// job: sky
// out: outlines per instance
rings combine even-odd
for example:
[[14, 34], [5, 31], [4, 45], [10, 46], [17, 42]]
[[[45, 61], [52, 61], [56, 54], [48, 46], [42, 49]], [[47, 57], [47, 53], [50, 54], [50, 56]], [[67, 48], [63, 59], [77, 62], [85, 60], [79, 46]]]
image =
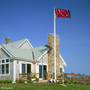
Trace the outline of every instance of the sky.
[[37, 47], [39, 46], [46, 45], [47, 43], [47, 35], [54, 32], [54, 6], [56, 8], [68, 10], [70, 11], [71, 18], [56, 18], [56, 34], [59, 35], [60, 39], [60, 53], [67, 64], [67, 65], [65, 68], [65, 72], [68, 73], [74, 73], [78, 74], [79, 73], [81, 74], [90, 75], [90, 33], [90, 0], [0, 0], [0, 44], [1, 44], [5, 43], [5, 39], [6, 37], [10, 37], [12, 42], [28, 38], [33, 47]]

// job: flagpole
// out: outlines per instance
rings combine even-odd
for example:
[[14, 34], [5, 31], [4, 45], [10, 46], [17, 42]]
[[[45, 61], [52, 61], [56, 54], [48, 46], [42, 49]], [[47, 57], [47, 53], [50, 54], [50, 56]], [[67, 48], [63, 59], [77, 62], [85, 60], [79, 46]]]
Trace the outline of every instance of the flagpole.
[[56, 19], [55, 10], [55, 6], [54, 8], [54, 67], [55, 77], [55, 81], [56, 79]]

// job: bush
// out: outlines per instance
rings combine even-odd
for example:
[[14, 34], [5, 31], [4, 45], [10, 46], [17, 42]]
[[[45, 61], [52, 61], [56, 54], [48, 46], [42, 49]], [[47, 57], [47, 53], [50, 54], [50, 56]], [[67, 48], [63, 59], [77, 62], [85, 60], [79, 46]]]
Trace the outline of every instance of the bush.
[[0, 80], [0, 83], [12, 83], [12, 80]]
[[63, 84], [62, 80], [57, 81], [59, 82], [55, 82], [58, 84]]
[[28, 80], [27, 79], [27, 83], [32, 83], [32, 81]]
[[65, 82], [65, 84], [69, 84], [70, 81], [69, 80], [65, 80], [64, 84]]
[[16, 83], [23, 83], [26, 82], [22, 79], [16, 79]]
[[77, 83], [72, 80], [65, 80], [65, 82], [63, 83], [68, 84], [74, 84]]
[[36, 79], [35, 75], [34, 77], [33, 75], [32, 79]]
[[73, 80], [70, 80], [69, 84], [70, 83], [71, 84], [75, 84]]

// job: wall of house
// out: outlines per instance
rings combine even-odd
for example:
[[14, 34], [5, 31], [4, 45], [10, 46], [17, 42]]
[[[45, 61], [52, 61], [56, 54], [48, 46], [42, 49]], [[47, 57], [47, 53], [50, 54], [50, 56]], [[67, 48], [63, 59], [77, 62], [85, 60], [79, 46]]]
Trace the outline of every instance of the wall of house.
[[32, 68], [31, 72], [34, 73], [36, 73], [36, 63], [32, 63], [31, 69]]
[[5, 53], [3, 49], [0, 49], [0, 59], [7, 58], [9, 57], [9, 55]]
[[[0, 74], [0, 80], [4, 80], [8, 79], [13, 80], [13, 60], [10, 60], [10, 63], [9, 74], [2, 74], [4, 75]], [[5, 50], [1, 49], [0, 50], [0, 60], [7, 59], [9, 59], [10, 58], [8, 54], [3, 51]]]
[[[48, 64], [48, 53], [47, 53], [40, 59], [40, 63], [44, 62], [42, 63], [47, 64]], [[43, 58], [43, 62], [42, 60]]]
[[0, 75], [0, 80], [13, 80], [13, 60], [10, 60], [10, 67], [9, 74]]

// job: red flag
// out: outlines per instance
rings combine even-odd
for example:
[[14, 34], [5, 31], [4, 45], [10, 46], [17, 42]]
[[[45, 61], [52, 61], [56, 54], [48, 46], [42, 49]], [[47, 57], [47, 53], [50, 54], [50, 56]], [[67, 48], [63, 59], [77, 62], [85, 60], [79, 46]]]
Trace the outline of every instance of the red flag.
[[54, 9], [56, 10], [56, 16], [59, 17], [70, 17], [69, 10], [58, 9]]

